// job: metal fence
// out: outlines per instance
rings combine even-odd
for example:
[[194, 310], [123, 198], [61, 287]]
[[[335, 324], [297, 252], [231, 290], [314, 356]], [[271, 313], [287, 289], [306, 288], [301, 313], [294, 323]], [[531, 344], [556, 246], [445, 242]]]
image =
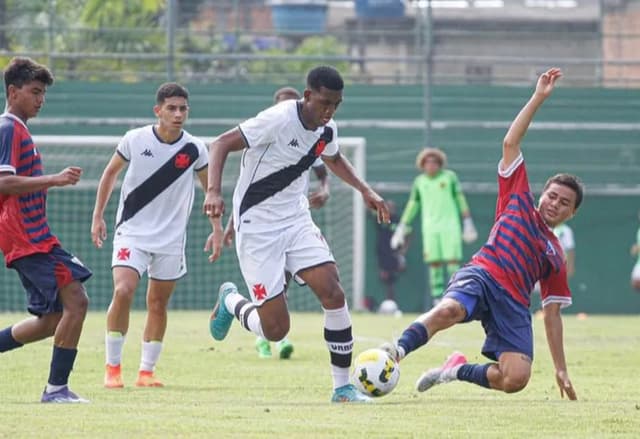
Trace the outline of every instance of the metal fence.
[[[366, 0], [347, 1], [307, 0], [308, 4], [323, 5], [323, 23], [293, 17], [294, 26], [283, 26], [274, 20], [274, 0], [149, 0], [141, 2], [82, 0], [7, 0], [0, 3], [0, 48], [3, 56], [28, 55], [47, 63], [60, 79], [106, 80], [134, 82], [166, 79], [193, 82], [290, 82], [299, 79], [310, 66], [320, 63], [336, 64], [349, 81], [357, 83], [438, 84], [526, 84], [548, 65], [559, 65], [567, 72], [565, 84], [579, 86], [640, 87], [640, 5], [638, 1], [615, 0], [464, 0], [403, 2], [403, 14], [397, 17], [359, 16], [357, 6]], [[304, 5], [305, 1], [288, 1], [293, 5]]]

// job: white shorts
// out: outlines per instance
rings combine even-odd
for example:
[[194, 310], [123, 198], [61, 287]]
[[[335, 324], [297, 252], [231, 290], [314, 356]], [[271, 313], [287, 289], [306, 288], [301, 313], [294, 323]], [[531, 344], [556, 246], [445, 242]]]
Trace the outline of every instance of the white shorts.
[[633, 269], [631, 275], [631, 279], [634, 280], [640, 280], [640, 262], [633, 267]]
[[285, 284], [285, 270], [295, 276], [299, 271], [329, 262], [334, 264], [335, 260], [328, 245], [318, 227], [309, 219], [280, 230], [272, 232], [246, 233], [240, 232], [236, 233], [236, 250], [241, 271], [251, 296], [253, 303], [258, 305], [281, 294], [284, 290]]
[[182, 277], [186, 274], [186, 259], [184, 253], [180, 254], [171, 254], [151, 253], [140, 249], [123, 240], [113, 243], [112, 268], [117, 267], [130, 267], [137, 271], [141, 278], [145, 272], [148, 272], [148, 277], [152, 279], [164, 281], [176, 280]]

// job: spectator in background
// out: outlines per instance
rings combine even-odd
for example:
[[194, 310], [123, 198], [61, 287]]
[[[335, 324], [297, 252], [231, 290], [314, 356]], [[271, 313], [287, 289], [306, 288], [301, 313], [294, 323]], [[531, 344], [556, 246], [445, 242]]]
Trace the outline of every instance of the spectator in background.
[[423, 172], [414, 181], [409, 198], [399, 223], [391, 239], [391, 248], [398, 249], [403, 246], [411, 223], [419, 209], [421, 214], [424, 260], [429, 269], [429, 282], [433, 307], [441, 300], [447, 281], [460, 267], [462, 259], [462, 242], [471, 243], [477, 239], [477, 234], [466, 199], [463, 193], [456, 173], [446, 168], [446, 155], [442, 150], [435, 148], [425, 148], [416, 157], [416, 167]]
[[398, 226], [399, 220], [395, 203], [391, 200], [387, 200], [387, 204], [390, 212], [390, 223], [381, 223], [375, 222], [376, 230], [376, 253], [379, 277], [382, 282], [385, 286], [385, 296], [386, 300], [396, 300], [396, 295], [394, 285], [397, 280], [399, 273], [404, 271], [406, 267], [405, 254], [407, 246], [406, 239], [403, 246], [397, 249], [391, 248], [391, 239], [396, 228]]
[[566, 224], [562, 224], [555, 227], [553, 231], [560, 243], [564, 251], [567, 274], [567, 279], [571, 279], [575, 273], [575, 244], [573, 230]]
[[[632, 256], [637, 256], [637, 261], [633, 268], [631, 275], [631, 285], [635, 290], [640, 292], [640, 227], [636, 233], [636, 241], [631, 247], [630, 252]], [[640, 219], [640, 210], [638, 213]]]

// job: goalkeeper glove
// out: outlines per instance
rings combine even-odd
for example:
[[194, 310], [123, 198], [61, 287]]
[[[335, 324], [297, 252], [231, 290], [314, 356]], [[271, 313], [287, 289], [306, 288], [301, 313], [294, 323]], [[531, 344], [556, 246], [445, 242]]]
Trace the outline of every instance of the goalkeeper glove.
[[471, 217], [465, 217], [463, 220], [463, 229], [462, 238], [465, 243], [469, 244], [473, 242], [477, 239], [478, 235], [472, 219]]
[[395, 231], [390, 241], [390, 246], [394, 251], [400, 248], [405, 245], [405, 240], [406, 226], [400, 222], [397, 226]]

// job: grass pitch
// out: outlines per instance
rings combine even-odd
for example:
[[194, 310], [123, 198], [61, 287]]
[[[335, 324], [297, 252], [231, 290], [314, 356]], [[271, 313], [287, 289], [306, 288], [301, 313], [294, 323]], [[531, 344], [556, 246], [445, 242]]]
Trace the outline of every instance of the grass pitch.
[[[291, 360], [259, 359], [254, 349], [254, 337], [235, 324], [225, 342], [216, 342], [208, 335], [208, 312], [171, 312], [163, 351], [156, 373], [167, 387], [156, 389], [138, 389], [133, 386], [139, 362], [144, 313], [133, 313], [123, 357], [124, 390], [103, 389], [105, 314], [92, 312], [87, 318], [70, 387], [92, 402], [87, 405], [42, 405], [38, 401], [48, 375], [52, 341], [39, 342], [0, 356], [0, 438], [66, 437], [115, 438], [171, 437], [252, 438], [272, 437], [311, 438], [522, 438], [640, 438], [640, 376], [636, 370], [640, 360], [640, 316], [590, 316], [584, 320], [565, 315], [565, 339], [570, 375], [578, 394], [579, 402], [560, 399], [541, 321], [535, 321], [536, 353], [531, 381], [523, 392], [508, 395], [460, 382], [439, 386], [422, 395], [414, 391], [414, 381], [424, 369], [440, 364], [453, 349], [463, 350], [471, 362], [486, 362], [479, 354], [484, 334], [477, 323], [460, 325], [436, 336], [427, 346], [412, 354], [401, 363], [401, 379], [395, 391], [369, 405], [333, 404], [328, 355], [322, 336], [321, 314], [293, 314], [290, 338], [296, 347]], [[411, 314], [399, 318], [365, 314], [354, 314], [355, 353], [398, 335], [416, 316]], [[0, 314], [0, 328], [25, 317], [20, 314]]]

